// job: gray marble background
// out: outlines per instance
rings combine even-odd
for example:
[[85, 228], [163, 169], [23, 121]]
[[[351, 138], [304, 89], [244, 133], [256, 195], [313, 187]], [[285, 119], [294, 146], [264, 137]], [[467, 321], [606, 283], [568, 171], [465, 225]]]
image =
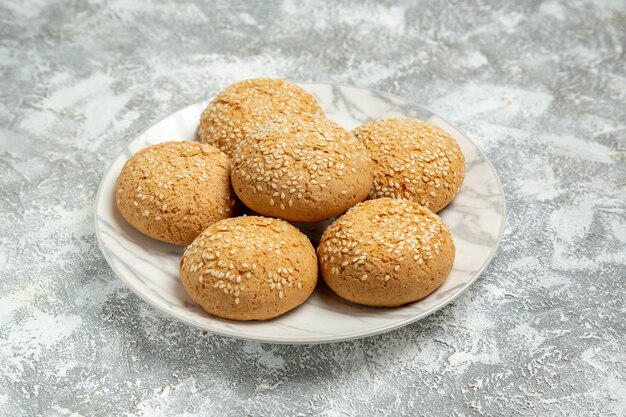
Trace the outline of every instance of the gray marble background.
[[[626, 409], [625, 354], [626, 132], [626, 3], [622, 1], [502, 1], [377, 3], [353, 1], [329, 3], [326, 7], [291, 0], [258, 2], [90, 1], [0, 1], [0, 415], [41, 415], [326, 415], [495, 415], [624, 415]], [[298, 81], [331, 81], [381, 89], [421, 103], [455, 123], [481, 144], [500, 174], [507, 195], [508, 225], [503, 245], [491, 265], [470, 291], [445, 309], [420, 322], [382, 336], [332, 345], [292, 347], [244, 342], [206, 334], [164, 316], [137, 299], [110, 271], [97, 247], [93, 222], [94, 196], [106, 166], [127, 141], [153, 122], [188, 104], [202, 100], [230, 82], [243, 78], [270, 75]]]

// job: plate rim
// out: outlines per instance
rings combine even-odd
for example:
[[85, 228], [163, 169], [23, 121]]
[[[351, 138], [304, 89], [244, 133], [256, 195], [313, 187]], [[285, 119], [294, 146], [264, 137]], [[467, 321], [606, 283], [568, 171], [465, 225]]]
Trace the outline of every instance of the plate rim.
[[196, 323], [190, 322], [176, 311], [166, 310], [150, 300], [129, 281], [120, 272], [109, 257], [108, 251], [104, 248], [98, 225], [98, 208], [105, 182], [110, 175], [114, 164], [124, 153], [130, 144], [155, 126], [173, 115], [212, 99], [213, 97], [190, 104], [172, 112], [156, 121], [133, 136], [112, 159], [104, 170], [99, 184], [94, 203], [94, 226], [98, 246], [109, 267], [116, 277], [121, 280], [134, 295], [160, 313], [166, 316], [172, 317], [194, 328], [224, 337], [229, 337], [240, 340], [253, 341], [261, 343], [296, 345], [311, 345], [335, 343], [359, 339], [378, 335], [401, 328], [418, 321], [440, 310], [459, 298], [472, 286], [490, 264], [501, 246], [507, 222], [507, 212], [506, 197], [503, 186], [497, 171], [480, 145], [463, 130], [459, 129], [455, 124], [440, 116], [426, 107], [394, 94], [371, 88], [342, 83], [322, 82], [296, 82], [297, 85], [323, 85], [363, 90], [376, 93], [409, 103], [435, 116], [464, 135], [484, 158], [496, 181], [497, 186], [500, 192], [498, 196], [502, 207], [502, 221], [495, 243], [487, 257], [472, 279], [466, 282], [458, 292], [442, 303], [428, 310], [411, 317], [369, 332], [347, 333], [340, 336], [322, 336], [315, 340], [294, 340], [281, 338], [267, 339], [261, 339], [241, 334], [235, 331], [225, 331], [205, 328]]

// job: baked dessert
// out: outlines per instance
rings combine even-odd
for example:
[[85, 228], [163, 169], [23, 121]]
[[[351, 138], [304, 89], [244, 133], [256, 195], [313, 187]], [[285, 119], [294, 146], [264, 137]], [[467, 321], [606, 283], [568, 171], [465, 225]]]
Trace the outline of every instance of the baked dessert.
[[202, 142], [215, 146], [231, 157], [237, 144], [246, 138], [264, 123], [280, 115], [299, 115], [304, 114], [323, 115], [323, 111], [315, 98], [299, 86], [285, 80], [266, 78], [259, 78], [241, 81], [230, 85], [216, 96], [202, 113], [198, 130], [198, 134]]
[[260, 214], [300, 222], [316, 222], [339, 215], [355, 204], [366, 198], [372, 185], [372, 164], [362, 144], [348, 131], [326, 118], [290, 115], [277, 117], [263, 125], [247, 139], [239, 144], [233, 156], [231, 179], [236, 195], [249, 207]]
[[385, 307], [397, 306], [422, 299], [431, 293], [443, 283], [453, 267], [455, 251], [452, 235], [440, 218], [422, 205], [409, 200], [383, 198], [364, 202], [354, 207], [328, 227], [324, 233], [317, 250], [321, 273], [327, 285], [342, 298], [360, 304]]
[[254, 216], [245, 216], [223, 220], [210, 226], [189, 245], [182, 258], [180, 266], [181, 281], [191, 298], [209, 313], [220, 317], [237, 320], [265, 320], [281, 315], [304, 302], [312, 293], [316, 285], [318, 273], [315, 251], [306, 236], [285, 221]]
[[158, 240], [184, 246], [190, 244], [207, 226], [238, 213], [238, 205], [230, 184], [230, 163], [227, 156], [212, 146], [195, 142], [165, 142], [142, 149], [131, 157], [125, 164], [118, 178], [116, 186], [116, 200], [120, 213], [131, 225], [142, 233]]
[[365, 146], [374, 164], [374, 182], [368, 198], [380, 198], [384, 197], [408, 199], [420, 203], [434, 212], [438, 212], [450, 203], [460, 190], [465, 176], [465, 159], [460, 147], [451, 135], [435, 125], [416, 119], [406, 119], [391, 118], [377, 120], [361, 125], [352, 131]]

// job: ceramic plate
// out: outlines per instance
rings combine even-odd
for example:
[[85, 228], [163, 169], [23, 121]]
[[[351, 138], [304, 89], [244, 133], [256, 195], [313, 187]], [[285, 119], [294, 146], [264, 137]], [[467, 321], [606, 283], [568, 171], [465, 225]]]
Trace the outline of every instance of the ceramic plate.
[[[439, 213], [453, 233], [457, 250], [453, 271], [441, 287], [425, 299], [402, 307], [382, 309], [360, 306], [341, 300], [322, 284], [303, 305], [288, 313], [273, 320], [262, 322], [240, 322], [224, 320], [208, 315], [189, 298], [179, 280], [178, 267], [183, 248], [153, 240], [139, 233], [122, 218], [115, 205], [114, 192], [116, 179], [123, 165], [130, 156], [142, 148], [161, 142], [173, 140], [195, 140], [199, 117], [209, 100], [189, 106], [163, 119], [132, 140], [113, 162], [103, 178], [97, 197], [95, 209], [96, 232], [102, 252], [114, 272], [138, 297], [165, 313], [182, 321], [212, 333], [246, 339], [276, 343], [324, 343], [364, 337], [392, 330], [420, 319], [443, 307], [462, 294], [477, 278], [493, 257], [501, 240], [505, 222], [505, 204], [503, 190], [497, 175], [485, 155], [474, 142], [453, 126], [424, 108], [400, 98], [376, 91], [351, 86], [311, 83], [301, 85], [317, 97], [328, 117], [348, 129], [373, 119], [387, 117], [412, 117], [428, 121], [439, 126], [454, 136], [465, 154], [467, 167], [466, 178], [461, 191], [453, 203]], [[313, 229], [305, 232], [320, 232]]]

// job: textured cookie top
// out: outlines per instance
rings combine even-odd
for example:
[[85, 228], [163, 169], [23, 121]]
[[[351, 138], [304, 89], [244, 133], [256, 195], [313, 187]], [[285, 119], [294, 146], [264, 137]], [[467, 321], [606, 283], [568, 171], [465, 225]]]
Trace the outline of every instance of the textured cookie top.
[[[362, 203], [351, 209], [330, 226], [325, 232], [318, 248], [318, 255], [322, 262], [330, 263], [333, 273], [358, 276], [363, 282], [370, 277], [362, 267], [371, 258], [375, 259], [376, 263], [385, 265], [388, 272], [383, 278], [387, 282], [395, 272], [400, 272], [405, 261], [413, 261], [427, 269], [444, 248], [444, 242], [451, 237], [450, 232], [438, 216], [419, 204], [407, 200], [383, 198]], [[363, 274], [358, 273], [361, 267]]]
[[391, 118], [375, 120], [358, 127], [352, 131], [365, 146], [374, 163], [374, 184], [370, 192], [370, 198], [379, 198], [384, 197], [408, 199], [420, 203], [435, 212], [439, 211], [452, 201], [461, 188], [465, 174], [465, 160], [460, 148], [451, 135], [434, 125], [415, 119], [401, 119]]
[[340, 214], [367, 196], [372, 182], [371, 161], [361, 143], [348, 131], [326, 118], [303, 116], [281, 116], [267, 123], [238, 146], [233, 158], [232, 182], [237, 195], [250, 207], [264, 214], [295, 221], [318, 221]]
[[292, 114], [298, 115], [303, 114], [323, 115], [323, 111], [315, 98], [299, 86], [284, 80], [278, 79], [261, 78], [241, 81], [230, 85], [216, 96], [202, 113], [198, 133], [202, 141], [217, 147], [231, 157], [238, 142], [246, 138], [264, 123], [278, 116]]
[[155, 238], [180, 245], [187, 245], [208, 225], [231, 215], [236, 203], [229, 181], [230, 171], [230, 163], [227, 156], [212, 146], [195, 142], [176, 142], [163, 143], [144, 148], [132, 156], [123, 167], [117, 182], [116, 201], [123, 216], [135, 227], [143, 233]]
[[237, 319], [263, 319], [277, 315], [303, 302], [313, 290], [317, 277], [317, 266], [314, 249], [307, 237], [294, 227], [282, 220], [253, 216], [244, 216], [224, 220], [209, 227], [188, 247], [181, 261], [181, 277], [190, 295], [211, 313]]

